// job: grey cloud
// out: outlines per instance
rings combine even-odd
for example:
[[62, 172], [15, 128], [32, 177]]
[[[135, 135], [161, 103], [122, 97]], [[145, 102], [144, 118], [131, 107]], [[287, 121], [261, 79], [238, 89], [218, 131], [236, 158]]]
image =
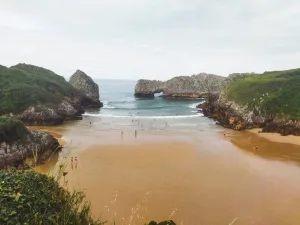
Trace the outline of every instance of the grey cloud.
[[1, 51], [0, 64], [11, 65], [20, 62], [31, 63], [50, 68], [62, 75], [69, 76], [75, 69], [80, 68], [92, 76], [101, 78], [127, 78], [136, 79], [141, 77], [150, 78], [168, 78], [178, 75], [185, 75], [202, 72], [207, 72], [225, 75], [234, 72], [274, 70], [298, 67], [297, 58], [300, 52], [297, 42], [300, 35], [300, 3], [296, 0], [255, 0], [251, 1], [235, 0], [126, 0], [112, 0], [108, 1], [98, 0], [70, 0], [58, 1], [16, 0], [0, 1], [0, 45]]

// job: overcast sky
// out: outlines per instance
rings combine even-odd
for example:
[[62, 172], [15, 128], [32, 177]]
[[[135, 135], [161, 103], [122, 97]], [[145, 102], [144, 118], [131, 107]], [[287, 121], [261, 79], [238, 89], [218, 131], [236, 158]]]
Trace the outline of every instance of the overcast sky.
[[0, 0], [0, 64], [9, 66], [22, 62], [37, 65], [50, 69], [59, 74], [68, 77], [78, 68], [95, 78], [132, 79], [144, 78], [155, 79], [166, 79], [180, 75], [188, 75], [205, 72], [226, 76], [230, 73], [237, 72], [262, 72], [268, 70], [278, 70], [300, 67], [300, 0], [153, 0], [4, 0]]

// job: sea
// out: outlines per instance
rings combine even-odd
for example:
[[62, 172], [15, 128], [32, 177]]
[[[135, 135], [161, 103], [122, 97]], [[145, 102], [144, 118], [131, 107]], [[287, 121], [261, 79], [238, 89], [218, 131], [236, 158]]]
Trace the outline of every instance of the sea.
[[139, 128], [147, 130], [179, 130], [194, 130], [203, 131], [205, 127], [216, 124], [211, 120], [206, 118], [199, 112], [196, 106], [205, 101], [204, 99], [186, 99], [164, 98], [159, 93], [153, 98], [136, 98], [134, 95], [134, 91], [137, 80], [96, 80], [96, 83], [99, 85], [100, 99], [105, 105], [100, 109], [85, 112], [84, 116], [89, 117], [95, 117], [96, 124], [97, 122], [96, 118], [100, 118], [105, 121], [107, 125], [106, 129], [121, 129], [132, 128], [132, 123], [138, 123]]

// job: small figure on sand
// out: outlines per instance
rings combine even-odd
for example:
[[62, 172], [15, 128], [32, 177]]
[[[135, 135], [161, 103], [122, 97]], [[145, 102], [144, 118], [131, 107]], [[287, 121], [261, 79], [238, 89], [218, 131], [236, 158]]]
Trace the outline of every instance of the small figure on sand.
[[121, 137], [123, 140], [123, 134], [124, 134], [122, 129], [121, 132]]
[[223, 137], [227, 137], [231, 135], [230, 134], [229, 132], [225, 132], [225, 130], [223, 134], [225, 136]]
[[78, 160], [77, 162], [77, 157], [75, 157], [75, 169], [77, 169], [77, 164]]
[[92, 124], [90, 120], [90, 128]]
[[73, 157], [71, 157], [71, 168], [73, 171], [74, 166], [73, 168], [74, 165], [73, 164]]
[[256, 145], [255, 144], [253, 148], [255, 153], [256, 150], [258, 150], [258, 146]]
[[135, 138], [137, 138], [137, 130], [135, 130]]
[[169, 125], [167, 124], [169, 123], [165, 122], [165, 128]]

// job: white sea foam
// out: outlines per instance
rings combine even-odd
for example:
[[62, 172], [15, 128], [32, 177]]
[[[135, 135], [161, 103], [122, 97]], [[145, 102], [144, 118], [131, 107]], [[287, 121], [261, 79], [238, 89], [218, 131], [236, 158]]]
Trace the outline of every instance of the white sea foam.
[[103, 102], [103, 107], [101, 108], [106, 109], [115, 109], [115, 107], [114, 106], [110, 106], [108, 101], [103, 101], [102, 104]]
[[185, 115], [167, 116], [123, 116], [107, 114], [94, 114], [86, 113], [82, 115], [85, 116], [97, 117], [108, 118], [126, 118], [143, 119], [181, 119], [188, 118], [201, 117], [204, 115], [200, 113], [199, 113], [196, 115]]
[[195, 109], [198, 105], [204, 102], [205, 101], [201, 101], [201, 102], [194, 103], [189, 105], [188, 107], [191, 108]]

